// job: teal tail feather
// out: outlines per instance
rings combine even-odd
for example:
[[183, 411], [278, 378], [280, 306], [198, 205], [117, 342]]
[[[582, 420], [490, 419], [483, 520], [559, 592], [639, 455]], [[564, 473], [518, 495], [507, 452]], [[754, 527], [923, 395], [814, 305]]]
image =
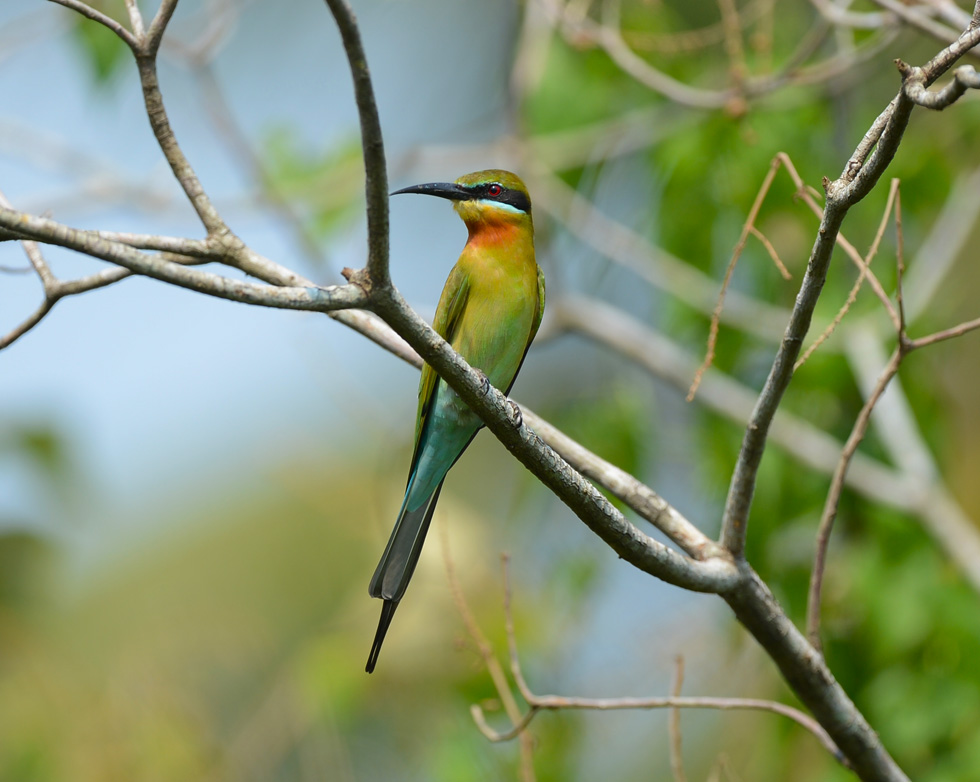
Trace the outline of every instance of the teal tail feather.
[[430, 497], [419, 507], [409, 511], [407, 507], [411, 490], [407, 491], [401, 512], [370, 583], [369, 592], [371, 596], [385, 600], [378, 627], [366, 667], [368, 674], [374, 670], [384, 638], [398, 604], [406, 590], [416, 567], [442, 486], [441, 482]]
[[369, 674], [374, 671], [386, 633], [398, 605], [398, 601], [386, 600], [383, 604], [381, 616], [374, 640], [365, 669]]

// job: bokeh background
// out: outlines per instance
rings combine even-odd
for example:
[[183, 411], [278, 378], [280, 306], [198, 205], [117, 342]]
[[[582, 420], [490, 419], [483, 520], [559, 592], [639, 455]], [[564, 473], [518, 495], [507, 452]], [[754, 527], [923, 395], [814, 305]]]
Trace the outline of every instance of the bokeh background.
[[[400, 501], [413, 435], [416, 371], [323, 316], [262, 310], [135, 279], [59, 303], [39, 326], [0, 354], [0, 780], [493, 780], [530, 777], [516, 742], [492, 745], [474, 727], [469, 706], [479, 703], [501, 729], [500, 701], [454, 601], [444, 560], [449, 557], [470, 610], [502, 661], [506, 652], [500, 553], [509, 552], [516, 630], [526, 677], [535, 691], [610, 697], [667, 693], [678, 654], [685, 660], [685, 693], [794, 699], [718, 599], [687, 594], [629, 570], [484, 433], [447, 481], [425, 555], [373, 676], [362, 674], [380, 606], [365, 591]], [[777, 151], [787, 151], [809, 184], [833, 177], [899, 85], [891, 59], [922, 62], [942, 45], [898, 23], [823, 34], [815, 7], [801, 0], [751, 1], [736, 11], [739, 36], [722, 31], [726, 2], [628, 1], [620, 10], [631, 49], [679, 80], [714, 89], [785, 64], [801, 41], [814, 37], [807, 63], [844, 55], [835, 73], [711, 110], [679, 106], [639, 83], [588, 39], [562, 30], [549, 13], [600, 14], [588, 4], [457, 0], [363, 0], [355, 4], [374, 78], [394, 186], [449, 179], [478, 168], [509, 167], [526, 176], [535, 199], [539, 257], [554, 301], [582, 292], [617, 305], [701, 357], [708, 329], [707, 313], [649, 283], [669, 273], [647, 257], [627, 269], [581, 241], [566, 200], [581, 196], [650, 244], [677, 256], [717, 287], [759, 185]], [[348, 68], [327, 8], [315, 0], [182, 0], [165, 39], [160, 82], [177, 138], [230, 226], [256, 250], [325, 284], [363, 261], [362, 172]], [[831, 668], [911, 776], [930, 781], [976, 779], [980, 761], [979, 597], [915, 518], [846, 493], [829, 569], [825, 614]], [[149, 133], [133, 62], [110, 35], [64, 8], [29, 0], [7, 0], [0, 10], [0, 186], [14, 206], [82, 227], [188, 236], [202, 233]], [[612, 351], [546, 322], [513, 394], [603, 456], [641, 477], [705, 530], [714, 534], [742, 430]], [[976, 215], [980, 104], [969, 96], [942, 115], [916, 114], [891, 174], [902, 178], [903, 236], [911, 275], [941, 214], [962, 233], [941, 287], [913, 326], [921, 334], [977, 316]], [[774, 714], [689, 712], [681, 717], [688, 779], [831, 780], [850, 778], [809, 734]], [[911, 356], [900, 378], [940, 472], [967, 515], [980, 519], [976, 335]], [[668, 779], [667, 716], [664, 712], [542, 714], [533, 722], [533, 779]], [[815, 529], [829, 480], [774, 449], [766, 456], [753, 516], [749, 557], [796, 619], [802, 618]], [[445, 203], [405, 197], [392, 202], [392, 270], [401, 292], [428, 318], [466, 233]], [[847, 356], [847, 336], [834, 336], [797, 377], [786, 405], [843, 441], [862, 402]], [[759, 222], [798, 281], [817, 224], [778, 176]], [[40, 293], [19, 246], [0, 244], [0, 316], [4, 332], [32, 312]], [[749, 244], [734, 278], [735, 289], [779, 308], [791, 306], [797, 282], [783, 282], [760, 244]], [[771, 341], [723, 327], [716, 365], [758, 388], [774, 353]], [[856, 245], [867, 249], [885, 204], [883, 187], [856, 210], [844, 230]], [[857, 275], [840, 258], [817, 316], [820, 329], [833, 318]], [[44, 251], [56, 273], [67, 279], [101, 268], [96, 262], [52, 248]], [[892, 229], [881, 246], [879, 276], [894, 291], [896, 238]], [[862, 292], [848, 317], [881, 326], [879, 302]], [[888, 461], [872, 431], [866, 451]], [[99, 8], [125, 19], [123, 6], [106, 0]]]

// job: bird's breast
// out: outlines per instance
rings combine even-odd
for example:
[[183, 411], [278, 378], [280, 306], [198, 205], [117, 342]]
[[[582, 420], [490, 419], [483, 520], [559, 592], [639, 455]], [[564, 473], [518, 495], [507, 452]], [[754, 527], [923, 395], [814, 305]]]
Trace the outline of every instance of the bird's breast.
[[465, 252], [459, 263], [468, 265], [469, 292], [461, 323], [454, 336], [453, 347], [472, 365], [483, 371], [494, 386], [505, 390], [510, 386], [519, 367], [529, 340], [537, 312], [537, 271], [532, 248], [528, 252], [510, 251], [505, 247], [492, 252]]

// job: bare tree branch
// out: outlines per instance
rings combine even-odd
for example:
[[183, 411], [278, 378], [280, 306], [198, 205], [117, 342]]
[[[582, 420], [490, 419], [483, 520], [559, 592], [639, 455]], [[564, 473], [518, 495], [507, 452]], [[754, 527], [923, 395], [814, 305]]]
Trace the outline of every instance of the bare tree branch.
[[[830, 324], [810, 346], [796, 362], [794, 371], [798, 370], [812, 354], [834, 331], [855, 301], [862, 284], [871, 274], [870, 266], [878, 250], [892, 211], [896, 206], [898, 194], [899, 180], [893, 178], [884, 211], [867, 257], [860, 260], [859, 265], [859, 275], [840, 310]], [[879, 285], [880, 294], [879, 298], [884, 301], [886, 310], [891, 318], [896, 330], [901, 330], [901, 319], [894, 306]]]
[[[145, 60], [155, 62], [165, 30], [176, 8], [178, 0], [161, 0], [160, 6], [146, 34], [141, 41], [140, 53]], [[154, 72], [153, 78], [155, 82], [156, 77]], [[151, 115], [151, 124], [153, 120]]]
[[0, 226], [40, 241], [65, 247], [120, 265], [131, 271], [216, 297], [255, 305], [326, 312], [331, 310], [366, 306], [367, 297], [363, 289], [356, 285], [317, 287], [281, 287], [258, 284], [226, 277], [180, 265], [161, 256], [151, 256], [122, 243], [109, 241], [95, 232], [78, 230], [51, 220], [0, 207]]
[[366, 179], [368, 242], [368, 257], [366, 269], [370, 284], [385, 287], [391, 286], [388, 264], [389, 248], [388, 185], [384, 148], [378, 112], [366, 58], [355, 18], [346, 0], [326, 0], [339, 28], [351, 70], [360, 123]]
[[[980, 532], [940, 484], [929, 483], [936, 470], [920, 471], [916, 465], [908, 465], [902, 455], [912, 450], [907, 438], [889, 450], [899, 449], [897, 470], [859, 451], [852, 454], [844, 478], [846, 486], [868, 499], [919, 517], [927, 530], [973, 586], [980, 592]], [[611, 306], [582, 297], [566, 298], [548, 304], [555, 329], [568, 329], [607, 346], [684, 393], [697, 360], [675, 343]], [[544, 424], [536, 421], [531, 425], [576, 467], [657, 526], [693, 557], [716, 556], [717, 552], [703, 541], [704, 535], [650, 489], [629, 476], [618, 476], [615, 468], [604, 468], [601, 461], [574, 442], [568, 447]], [[831, 476], [838, 468], [843, 444], [801, 417], [780, 408], [773, 421], [769, 441], [806, 466]], [[740, 425], [752, 413], [756, 392], [713, 368], [706, 374], [697, 398], [699, 404]], [[948, 338], [980, 327], [980, 319], [941, 333]], [[664, 504], [666, 517], [649, 512]], [[654, 497], [652, 507], [645, 504], [644, 497]], [[927, 336], [922, 344], [932, 344]], [[680, 517], [676, 526], [671, 520]]]
[[[911, 114], [913, 102], [906, 96], [905, 85], [873, 127], [881, 126], [881, 134], [866, 161], [860, 159], [872, 133], [866, 135], [838, 180], [826, 183], [827, 201], [822, 222], [813, 247], [807, 269], [784, 337], [745, 433], [741, 450], [732, 478], [722, 524], [722, 542], [737, 557], [743, 556], [748, 517], [758, 471], [772, 419], [793, 374], [793, 368], [824, 282], [835, 242], [847, 212], [871, 190], [895, 155]], [[949, 69], [958, 57], [980, 42], [980, 29], [966, 33], [922, 68], [922, 83], [927, 86]]]
[[934, 110], [941, 111], [954, 103], [969, 89], [980, 89], [980, 75], [972, 66], [966, 65], [956, 68], [953, 74], [954, 78], [943, 88], [936, 92], [929, 91], [926, 86], [924, 73], [920, 69], [910, 68], [903, 63], [899, 66], [905, 78], [905, 93], [917, 105]]
[[136, 0], [125, 0], [126, 9], [130, 19], [130, 22], [134, 35], [137, 39], [142, 38], [145, 34], [144, 22]]
[[6, 348], [36, 326], [52, 309], [56, 300], [53, 300], [46, 295], [42, 302], [34, 312], [23, 321], [6, 334], [0, 336], [0, 349]]
[[[137, 61], [146, 110], [155, 137], [177, 180], [181, 186], [209, 235], [227, 234], [229, 230], [210, 200], [190, 163], [181, 149], [171, 128], [160, 90], [154, 50], [153, 55], [141, 53]], [[160, 18], [159, 13], [151, 28], [151, 32]]]
[[780, 608], [770, 590], [743, 559], [738, 565], [745, 577], [738, 589], [722, 595], [737, 617], [766, 651], [779, 668], [787, 682], [837, 746], [861, 780], [909, 780], [884, 748], [874, 731], [835, 679], [819, 653], [813, 648]]
[[48, 0], [75, 11], [83, 16], [104, 26], [113, 32], [130, 47], [132, 51], [136, 52], [140, 45], [139, 37], [128, 30], [118, 21], [95, 9], [80, 0]]
[[910, 347], [914, 349], [920, 348], [953, 338], [958, 337], [980, 328], [980, 318], [967, 321], [956, 326], [919, 338], [911, 340]]

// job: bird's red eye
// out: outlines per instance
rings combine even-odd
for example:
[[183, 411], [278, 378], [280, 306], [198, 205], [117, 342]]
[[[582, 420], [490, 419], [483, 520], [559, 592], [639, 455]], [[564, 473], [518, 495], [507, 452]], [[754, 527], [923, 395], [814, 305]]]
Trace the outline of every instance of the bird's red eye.
[[503, 188], [498, 184], [495, 183], [488, 186], [487, 191], [488, 195], [495, 197], [501, 195]]

